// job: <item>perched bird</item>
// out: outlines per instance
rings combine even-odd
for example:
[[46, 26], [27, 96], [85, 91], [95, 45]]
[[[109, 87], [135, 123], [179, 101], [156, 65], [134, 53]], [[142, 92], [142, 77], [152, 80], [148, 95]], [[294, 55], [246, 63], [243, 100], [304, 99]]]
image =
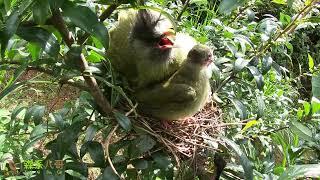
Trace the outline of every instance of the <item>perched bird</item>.
[[145, 87], [151, 84], [157, 83], [169, 78], [181, 65], [186, 58], [189, 51], [196, 43], [196, 42], [193, 38], [186, 34], [175, 32], [171, 21], [167, 17], [156, 11], [143, 9], [139, 10], [130, 9], [121, 11], [119, 14], [118, 22], [116, 26], [110, 30], [110, 45], [107, 54], [111, 61], [113, 67], [119, 72], [126, 77], [133, 89], [137, 89]]
[[200, 110], [204, 106], [208, 99], [211, 91], [209, 80], [211, 76], [211, 72], [210, 65], [213, 60], [211, 48], [203, 45], [196, 45], [189, 51], [187, 58], [178, 71], [171, 76], [166, 82], [142, 89], [135, 94], [138, 104], [138, 109], [143, 113], [164, 120], [176, 120], [191, 116]]

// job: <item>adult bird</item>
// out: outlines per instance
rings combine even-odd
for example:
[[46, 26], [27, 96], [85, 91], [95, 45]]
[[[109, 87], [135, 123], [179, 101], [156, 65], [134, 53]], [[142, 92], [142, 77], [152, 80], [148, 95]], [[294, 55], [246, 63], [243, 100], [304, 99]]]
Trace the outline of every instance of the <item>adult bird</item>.
[[156, 85], [139, 90], [135, 95], [138, 103], [138, 108], [142, 113], [164, 120], [177, 120], [192, 116], [204, 107], [211, 93], [211, 89], [209, 80], [211, 77], [211, 64], [213, 61], [212, 52], [210, 48], [204, 45], [197, 45], [192, 48], [188, 54], [187, 59], [182, 65], [177, 72], [172, 75], [167, 81]]
[[122, 10], [119, 14], [118, 23], [110, 31], [110, 45], [107, 54], [115, 70], [116, 70], [126, 78], [133, 89], [139, 89], [160, 82], [169, 78], [181, 65], [186, 58], [189, 51], [196, 43], [194, 39], [186, 34], [174, 32], [173, 24], [168, 18], [157, 11], [144, 9], [136, 10], [132, 9]]

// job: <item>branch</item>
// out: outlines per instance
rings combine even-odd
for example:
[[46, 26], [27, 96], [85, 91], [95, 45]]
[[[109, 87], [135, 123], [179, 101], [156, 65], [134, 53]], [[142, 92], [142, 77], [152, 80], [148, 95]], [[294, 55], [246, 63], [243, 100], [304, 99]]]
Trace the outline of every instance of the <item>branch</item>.
[[[61, 78], [59, 81], [60, 84], [67, 84], [74, 87], [78, 88], [82, 90], [90, 92], [90, 90], [88, 86], [84, 85], [84, 84], [79, 82], [75, 82], [69, 78]], [[26, 70], [28, 71], [31, 70], [47, 74], [47, 75], [54, 76], [52, 77], [56, 76], [55, 72], [53, 70], [42, 67], [36, 66], [27, 66]], [[1, 65], [5, 64], [18, 65], [22, 65], [22, 63], [17, 61], [1, 61], [0, 64]], [[9, 67], [9, 69], [18, 69], [15, 67]]]
[[[90, 92], [94, 99], [96, 103], [97, 103], [101, 110], [101, 114], [105, 116], [113, 112], [113, 110], [109, 102], [107, 101], [99, 87], [97, 82], [95, 78], [89, 75], [84, 74], [83, 72], [87, 69], [88, 69], [88, 64], [86, 60], [84, 55], [82, 53], [80, 54], [79, 63], [80, 69], [83, 74], [84, 79], [90, 90]], [[71, 46], [74, 41], [73, 37], [69, 35], [72, 33], [68, 30], [66, 25], [61, 16], [60, 12], [55, 12], [57, 13], [54, 13], [52, 18], [53, 24], [62, 35], [63, 33], [63, 40], [67, 43], [68, 47], [72, 47]]]
[[69, 48], [75, 41], [74, 38], [71, 32], [68, 31], [66, 24], [65, 24], [60, 11], [57, 9], [58, 10], [53, 10], [52, 14], [52, 18], [51, 16], [50, 21], [53, 25], [53, 26], [57, 28], [61, 35], [62, 35], [63, 39]]

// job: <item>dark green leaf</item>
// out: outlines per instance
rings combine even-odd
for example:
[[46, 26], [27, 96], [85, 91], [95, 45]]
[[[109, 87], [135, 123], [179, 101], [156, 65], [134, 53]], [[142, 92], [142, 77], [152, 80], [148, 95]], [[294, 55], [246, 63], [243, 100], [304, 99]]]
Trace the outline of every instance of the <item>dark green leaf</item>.
[[255, 96], [257, 97], [258, 108], [257, 115], [258, 117], [256, 118], [259, 118], [263, 116], [264, 114], [265, 104], [263, 98], [263, 97], [264, 96], [260, 95]]
[[229, 139], [221, 136], [220, 138], [239, 156], [240, 162], [243, 168], [245, 176], [245, 179], [249, 180], [253, 180], [253, 167], [252, 163], [243, 152], [239, 146], [236, 143]]
[[105, 26], [98, 19], [97, 15], [93, 12], [87, 7], [83, 6], [76, 6], [71, 3], [66, 3], [66, 6], [64, 6], [63, 11], [63, 15], [71, 20], [71, 22], [85, 31], [95, 37], [104, 45], [105, 49], [108, 49], [109, 44], [108, 39], [109, 39], [108, 34], [108, 32]]
[[68, 170], [72, 170], [77, 172], [81, 174], [86, 177], [88, 177], [88, 168], [86, 164], [85, 163], [75, 162], [68, 162], [67, 164], [66, 162], [65, 169]]
[[247, 110], [245, 106], [244, 106], [242, 102], [236, 99], [230, 99], [234, 105], [239, 114], [240, 119], [247, 119]]
[[98, 142], [94, 141], [88, 141], [82, 145], [80, 151], [80, 155], [81, 159], [86, 153], [87, 152], [89, 152], [90, 156], [95, 163], [96, 166], [101, 167], [105, 167], [105, 163], [104, 152], [102, 145]]
[[103, 174], [98, 177], [98, 180], [118, 180], [119, 178], [114, 172], [111, 167], [107, 167], [106, 169], [105, 167]]
[[262, 74], [260, 72], [256, 67], [252, 66], [248, 66], [247, 68], [248, 68], [252, 75], [253, 75], [257, 85], [258, 89], [263, 90], [264, 83]]
[[241, 5], [246, 1], [244, 0], [222, 0], [222, 1], [219, 6], [219, 12], [222, 13], [229, 14], [236, 8]]
[[301, 138], [305, 140], [310, 142], [314, 142], [314, 137], [313, 139], [312, 131], [307, 127], [301, 123], [297, 121], [293, 121], [290, 123], [290, 127], [294, 134], [296, 134]]
[[98, 127], [95, 125], [93, 124], [89, 126], [86, 131], [85, 141], [91, 141], [94, 137], [97, 131], [98, 131]]
[[137, 159], [139, 160], [134, 160], [132, 163], [132, 164], [135, 168], [140, 170], [143, 169], [147, 169], [148, 167], [148, 161], [147, 161], [143, 159]]
[[128, 133], [132, 128], [132, 124], [129, 118], [123, 114], [117, 111], [115, 111], [114, 114], [115, 117], [118, 122], [122, 128], [126, 130]]
[[50, 5], [48, 0], [36, 0], [36, 1], [33, 7], [33, 17], [36, 22], [41, 25], [45, 24], [45, 23], [47, 19], [50, 15]]
[[30, 139], [32, 139], [38, 136], [40, 136], [47, 132], [47, 128], [46, 125], [42, 124], [40, 124], [35, 127], [34, 128], [31, 133], [30, 135]]
[[19, 16], [19, 12], [17, 11], [13, 11], [7, 19], [5, 23], [5, 24], [4, 28], [0, 31], [1, 43], [1, 55], [4, 56], [4, 53], [7, 46], [9, 40], [15, 33], [19, 25], [20, 21]]
[[158, 166], [163, 169], [168, 169], [171, 163], [171, 162], [170, 158], [166, 155], [162, 153], [156, 153], [152, 155], [152, 157]]
[[263, 75], [267, 73], [271, 68], [271, 66], [273, 61], [271, 56], [269, 55], [267, 55], [263, 57], [262, 60], [262, 64], [261, 68], [262, 72]]
[[54, 35], [46, 30], [42, 28], [38, 27], [19, 27], [17, 33], [17, 35], [26, 40], [27, 41], [32, 42], [40, 44], [39, 45], [44, 51], [45, 52], [51, 56], [56, 57], [58, 54], [60, 50], [60, 46], [59, 43]]

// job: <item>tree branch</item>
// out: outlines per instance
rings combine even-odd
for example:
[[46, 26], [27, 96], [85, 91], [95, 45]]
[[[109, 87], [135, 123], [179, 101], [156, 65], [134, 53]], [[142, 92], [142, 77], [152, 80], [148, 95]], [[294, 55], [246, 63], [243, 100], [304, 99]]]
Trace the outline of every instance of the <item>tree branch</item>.
[[68, 31], [67, 27], [64, 22], [60, 11], [57, 9], [58, 10], [53, 10], [52, 15], [51, 19], [50, 17], [50, 22], [52, 23], [54, 27], [56, 27], [62, 36], [64, 40], [68, 47], [72, 47], [71, 46], [75, 41], [72, 33]]
[[[80, 69], [83, 74], [84, 79], [90, 90], [90, 92], [96, 102], [100, 108], [101, 110], [101, 114], [105, 116], [113, 112], [113, 110], [110, 104], [104, 96], [98, 85], [98, 84], [95, 78], [91, 76], [91, 74], [87, 75], [83, 73], [87, 68], [88, 70], [88, 64], [86, 60], [84, 55], [82, 53], [80, 54], [79, 63]], [[67, 28], [64, 21], [63, 20], [60, 12], [56, 10], [54, 14], [53, 12], [52, 23], [57, 30], [62, 34], [63, 39], [70, 48], [73, 43], [74, 43], [74, 39], [71, 35], [71, 33]]]

